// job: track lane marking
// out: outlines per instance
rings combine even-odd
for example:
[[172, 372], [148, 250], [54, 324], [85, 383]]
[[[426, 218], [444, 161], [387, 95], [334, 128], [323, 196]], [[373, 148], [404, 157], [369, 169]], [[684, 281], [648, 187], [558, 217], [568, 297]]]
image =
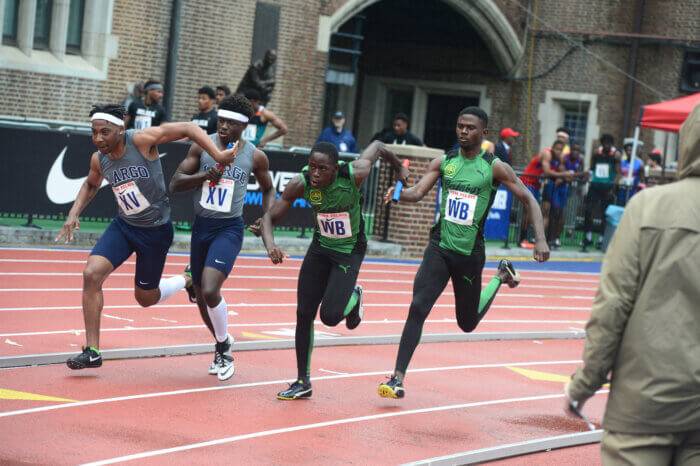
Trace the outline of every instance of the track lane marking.
[[[289, 427], [261, 431], [213, 440], [163, 449], [147, 451], [135, 454], [112, 458], [84, 464], [83, 466], [99, 466], [185, 451], [235, 442], [255, 438], [332, 426], [404, 416], [470, 408], [524, 402], [563, 398], [565, 394], [553, 394], [525, 397], [500, 399], [458, 404], [438, 406], [386, 413], [369, 415], [305, 424]], [[604, 390], [596, 392], [601, 394], [609, 392]]]
[[[0, 412], [0, 418], [50, 411], [68, 408], [93, 405], [116, 402], [187, 394], [241, 388], [257, 387], [289, 383], [289, 379], [268, 381], [254, 382], [231, 385], [220, 385], [197, 388], [183, 389], [164, 392], [158, 392], [90, 400], [26, 409], [4, 412]], [[497, 363], [473, 365], [445, 366], [411, 369], [411, 373], [438, 372], [442, 371], [476, 369], [496, 368], [512, 366], [517, 367], [524, 366], [581, 364], [582, 360], [565, 360], [563, 361], [534, 361], [503, 363]], [[390, 375], [392, 370], [376, 371], [342, 375], [334, 375], [314, 377], [312, 381], [330, 380], [361, 377]]]

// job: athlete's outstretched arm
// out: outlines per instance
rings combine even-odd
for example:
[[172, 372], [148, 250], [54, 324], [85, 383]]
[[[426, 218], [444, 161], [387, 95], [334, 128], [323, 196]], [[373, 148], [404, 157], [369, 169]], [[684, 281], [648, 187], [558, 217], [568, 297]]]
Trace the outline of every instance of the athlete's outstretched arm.
[[385, 144], [380, 141], [374, 141], [364, 150], [358, 159], [352, 162], [353, 171], [356, 184], [359, 187], [370, 173], [372, 167], [380, 157], [393, 166], [397, 179], [407, 184], [410, 173], [409, 169], [401, 164], [400, 160], [393, 152], [386, 148]]
[[234, 151], [238, 148], [235, 147], [231, 149], [221, 151], [203, 129], [193, 122], [178, 122], [176, 123], [165, 123], [158, 126], [151, 127], [138, 131], [134, 132], [134, 142], [144, 155], [150, 155], [151, 160], [155, 160], [158, 156], [155, 146], [169, 142], [176, 141], [184, 138], [188, 138], [193, 141], [208, 153], [218, 162], [224, 164], [231, 164], [235, 159]]
[[179, 165], [169, 184], [169, 191], [174, 194], [175, 193], [185, 192], [196, 188], [200, 186], [207, 180], [217, 183], [224, 173], [211, 166], [206, 172], [198, 172], [199, 169], [202, 150], [198, 145], [192, 144], [185, 158]]
[[[442, 157], [437, 157], [431, 161], [426, 172], [416, 185], [402, 191], [400, 197], [400, 201], [409, 202], [419, 202], [432, 188], [440, 176], [440, 166], [442, 161]], [[384, 197], [385, 204], [391, 201], [395, 187], [391, 186], [387, 191]]]
[[260, 148], [264, 147], [267, 143], [284, 135], [288, 133], [288, 128], [284, 122], [272, 112], [266, 109], [262, 110], [262, 116], [277, 129], [277, 130], [268, 137], [264, 137], [259, 141], [258, 146]]
[[526, 206], [527, 215], [533, 227], [536, 240], [533, 254], [536, 261], [541, 262], [548, 260], [550, 252], [545, 237], [543, 220], [539, 205], [534, 197], [531, 193], [525, 186], [510, 166], [500, 161], [495, 161], [493, 168], [493, 179], [501, 183]]
[[261, 228], [262, 239], [269, 256], [273, 263], [281, 263], [284, 257], [283, 251], [274, 244], [273, 228], [273, 224], [278, 222], [286, 213], [296, 199], [303, 197], [304, 191], [304, 186], [301, 175], [296, 175], [287, 185], [281, 196], [276, 200], [262, 218], [262, 230]]
[[81, 188], [61, 230], [55, 240], [57, 242], [65, 235], [65, 244], [73, 240], [75, 230], [79, 229], [79, 216], [82, 211], [89, 203], [100, 189], [103, 179], [100, 168], [99, 159], [96, 151], [91, 157], [90, 168], [88, 176]]
[[[253, 156], [253, 166], [252, 171], [259, 186], [263, 194], [262, 197], [263, 212], [265, 213], [269, 211], [275, 201], [277, 193], [269, 173], [269, 160], [264, 152], [256, 149]], [[253, 224], [248, 226], [248, 231], [259, 237], [261, 234], [261, 224], [262, 218], [260, 218]]]

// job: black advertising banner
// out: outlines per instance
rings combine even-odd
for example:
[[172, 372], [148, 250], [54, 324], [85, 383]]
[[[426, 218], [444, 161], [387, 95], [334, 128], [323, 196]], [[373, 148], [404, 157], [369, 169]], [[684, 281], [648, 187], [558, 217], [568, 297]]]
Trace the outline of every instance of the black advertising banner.
[[[67, 215], [88, 173], [91, 155], [96, 149], [89, 135], [45, 130], [6, 128], [0, 127], [0, 168], [0, 191], [0, 212], [41, 215]], [[270, 162], [270, 174], [277, 192], [281, 193], [286, 185], [307, 163], [308, 155], [282, 151], [265, 150]], [[117, 212], [116, 202], [106, 182], [80, 216], [107, 218], [115, 216]], [[190, 147], [189, 143], [174, 142], [159, 146], [166, 186]], [[251, 173], [245, 200], [243, 217], [246, 224], [250, 224], [262, 215], [262, 194]], [[314, 224], [310, 206], [301, 198], [296, 201], [286, 216], [277, 224], [283, 226], [310, 227]], [[192, 192], [170, 195], [173, 221], [193, 221], [193, 207]]]

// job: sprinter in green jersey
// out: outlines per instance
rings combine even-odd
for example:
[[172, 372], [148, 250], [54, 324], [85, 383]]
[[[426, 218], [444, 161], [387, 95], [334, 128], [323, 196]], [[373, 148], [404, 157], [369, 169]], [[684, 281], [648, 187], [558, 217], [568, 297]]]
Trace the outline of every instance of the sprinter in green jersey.
[[[400, 342], [395, 370], [389, 380], [378, 387], [381, 397], [402, 398], [405, 394], [403, 380], [410, 360], [420, 340], [424, 321], [451, 278], [453, 284], [457, 322], [464, 332], [473, 331], [492, 303], [501, 284], [506, 283], [512, 288], [519, 284], [520, 279], [511, 262], [505, 259], [500, 262], [497, 274], [482, 291], [481, 287], [482, 273], [485, 262], [483, 228], [498, 187], [501, 183], [514, 194], [526, 207], [537, 238], [533, 257], [540, 263], [549, 258], [549, 250], [545, 239], [542, 216], [536, 200], [515, 174], [510, 166], [502, 162], [491, 153], [481, 149], [481, 142], [487, 134], [488, 115], [479, 107], [467, 107], [459, 113], [456, 128], [459, 148], [431, 161], [426, 173], [416, 185], [403, 191], [400, 197], [400, 202], [418, 202], [429, 192], [438, 179], [442, 179], [442, 189], [439, 218], [431, 230], [429, 243], [414, 281], [412, 302]], [[390, 188], [385, 197], [387, 203], [390, 199], [394, 188]]]
[[291, 180], [282, 194], [264, 216], [261, 223], [261, 234], [270, 259], [276, 264], [283, 262], [284, 254], [274, 243], [272, 225], [281, 219], [297, 198], [303, 198], [311, 205], [316, 221], [313, 239], [301, 266], [298, 282], [295, 342], [298, 373], [297, 380], [277, 395], [277, 399], [290, 400], [311, 397], [311, 388], [309, 364], [313, 346], [314, 320], [319, 307], [322, 322], [328, 326], [337, 326], [344, 318], [349, 329], [357, 328], [362, 318], [362, 288], [355, 285], [366, 248], [366, 240], [360, 206], [360, 187], [378, 158], [382, 157], [393, 166], [398, 179], [406, 183], [409, 173], [396, 156], [379, 141], [371, 143], [356, 161], [350, 162], [338, 161], [338, 153], [335, 145], [325, 142], [317, 143], [312, 149], [307, 166], [302, 169], [302, 173]]

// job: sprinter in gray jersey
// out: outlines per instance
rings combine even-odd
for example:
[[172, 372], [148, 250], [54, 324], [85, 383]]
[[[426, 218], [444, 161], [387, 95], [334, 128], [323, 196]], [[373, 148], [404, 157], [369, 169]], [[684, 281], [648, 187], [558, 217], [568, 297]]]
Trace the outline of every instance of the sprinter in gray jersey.
[[244, 223], [242, 216], [249, 175], [253, 173], [263, 193], [263, 208], [265, 213], [275, 200], [276, 194], [268, 171], [269, 163], [266, 155], [252, 144], [242, 139], [241, 135], [253, 113], [252, 106], [242, 94], [236, 94], [221, 100], [218, 112], [217, 133], [210, 135], [210, 142], [221, 150], [233, 146], [237, 158], [232, 165], [219, 168], [207, 149], [194, 143], [170, 182], [171, 193], [193, 190], [195, 218], [191, 238], [190, 266], [194, 295], [203, 320], [216, 340], [214, 360], [210, 366], [209, 373], [218, 375], [219, 380], [226, 380], [234, 374], [234, 367], [231, 349], [233, 338], [228, 332], [228, 315], [227, 304], [220, 292], [224, 281], [231, 271], [242, 244]]
[[119, 214], [111, 223], [91, 252], [83, 273], [83, 290], [82, 301], [87, 345], [81, 354], [68, 359], [67, 364], [71, 369], [93, 368], [102, 366], [102, 358], [99, 349], [100, 318], [103, 305], [102, 285], [106, 278], [132, 254], [136, 251], [135, 298], [141, 306], [146, 307], [164, 301], [186, 286], [190, 278], [184, 274], [160, 280], [168, 250], [173, 238], [173, 229], [170, 219], [170, 207], [165, 186], [157, 145], [187, 137], [202, 145], [218, 162], [229, 163], [235, 160], [234, 150], [220, 151], [203, 130], [193, 123], [171, 123], [138, 131], [124, 129], [125, 108], [119, 105], [94, 106], [90, 113], [92, 124], [92, 139], [98, 149], [91, 158], [89, 175], [82, 186], [56, 241], [65, 237], [66, 244], [73, 239], [74, 231], [79, 229], [79, 215], [99, 190], [104, 178], [109, 182], [119, 208]]

